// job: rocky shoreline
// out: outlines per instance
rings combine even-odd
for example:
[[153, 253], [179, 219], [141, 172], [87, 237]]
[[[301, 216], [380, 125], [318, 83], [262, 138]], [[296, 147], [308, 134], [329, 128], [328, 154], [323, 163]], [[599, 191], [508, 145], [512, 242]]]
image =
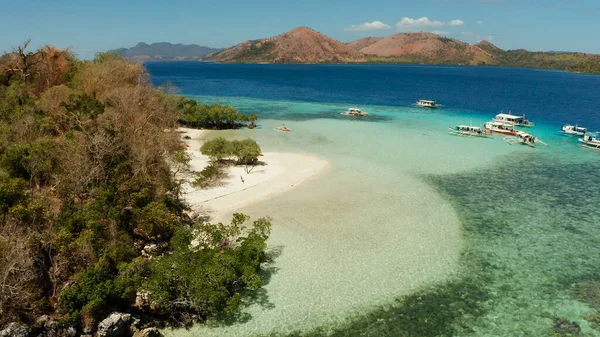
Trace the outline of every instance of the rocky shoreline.
[[157, 328], [148, 323], [144, 323], [142, 319], [131, 315], [132, 314], [113, 312], [96, 326], [83, 327], [80, 332], [75, 326], [62, 324], [58, 321], [46, 315], [39, 317], [32, 327], [14, 322], [9, 324], [6, 328], [0, 331], [0, 337], [74, 337], [78, 336], [83, 337], [161, 337], [162, 335]]

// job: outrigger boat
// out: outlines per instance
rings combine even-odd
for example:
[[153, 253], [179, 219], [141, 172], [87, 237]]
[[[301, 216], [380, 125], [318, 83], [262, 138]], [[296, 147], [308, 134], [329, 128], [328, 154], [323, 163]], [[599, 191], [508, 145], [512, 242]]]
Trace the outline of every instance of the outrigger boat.
[[457, 135], [468, 136], [483, 137], [487, 138], [488, 136], [492, 134], [492, 132], [487, 130], [487, 129], [475, 126], [457, 125], [459, 126], [452, 127], [448, 127], [449, 131], [450, 129], [450, 134]]
[[493, 121], [502, 123], [502, 124], [510, 126], [532, 127], [536, 124], [532, 122], [526, 119], [525, 120], [525, 115], [517, 116], [519, 115], [513, 115], [509, 112], [508, 114], [503, 113], [497, 114]]
[[280, 127], [276, 127], [275, 130], [280, 131], [288, 132], [292, 130], [290, 129], [289, 128], [285, 126], [286, 125], [282, 123]]
[[512, 128], [514, 127], [506, 125], [500, 122], [496, 122], [492, 121], [493, 122], [488, 122], [484, 125], [484, 129], [486, 129], [494, 133], [498, 133], [510, 135], [516, 135], [517, 131]]
[[584, 144], [581, 145], [588, 148], [596, 149], [600, 150], [600, 139], [597, 138], [590, 135], [585, 135], [581, 138], [579, 138], [579, 141]]
[[582, 127], [570, 125], [566, 124], [568, 125], [564, 125], [561, 127], [561, 131], [564, 135], [573, 136], [584, 136], [587, 131], [587, 129]]
[[420, 107], [431, 108], [436, 108], [442, 106], [431, 100], [422, 100], [422, 99], [417, 102], [416, 101], [416, 105]]
[[547, 146], [547, 144], [535, 137], [525, 132], [521, 131], [517, 131], [515, 136], [508, 136], [504, 138], [504, 141], [511, 145], [515, 144], [513, 143], [518, 143], [532, 147], [536, 147], [537, 143]]
[[370, 115], [366, 112], [363, 112], [361, 109], [357, 108], [349, 108], [349, 109], [341, 113], [341, 115], [350, 116], [366, 116]]

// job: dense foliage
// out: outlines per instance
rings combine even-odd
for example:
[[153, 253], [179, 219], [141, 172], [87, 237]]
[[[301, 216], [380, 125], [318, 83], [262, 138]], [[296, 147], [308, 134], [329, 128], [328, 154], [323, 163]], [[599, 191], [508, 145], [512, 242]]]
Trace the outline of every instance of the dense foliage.
[[230, 106], [225, 106], [217, 104], [211, 105], [198, 104], [195, 100], [180, 97], [177, 106], [180, 111], [180, 117], [179, 121], [184, 125], [197, 128], [218, 129], [231, 129], [243, 126], [248, 122], [253, 123], [257, 118], [257, 114], [246, 115], [240, 112], [236, 109]]
[[[140, 292], [146, 291], [148, 302], [137, 309], [152, 314], [178, 318], [184, 315], [200, 319], [236, 307], [241, 289], [261, 285], [258, 275], [270, 226], [269, 220], [260, 219], [249, 230], [241, 227], [247, 217], [237, 214], [232, 227], [183, 221], [184, 204], [179, 199], [179, 185], [172, 167], [187, 164], [176, 128], [183, 109], [202, 110], [196, 103], [163, 92], [152, 87], [144, 68], [113, 54], [100, 54], [92, 61], [80, 61], [67, 51], [48, 46], [33, 52], [26, 51], [26, 45], [0, 59], [0, 326], [11, 321], [33, 322], [38, 315], [46, 314], [90, 328], [112, 310], [131, 310]], [[220, 123], [229, 124], [240, 120], [238, 115], [230, 120], [216, 113], [232, 110], [221, 106], [211, 108]], [[161, 253], [154, 249], [154, 259], [146, 259], [148, 247], [162, 247]], [[204, 239], [190, 252], [190, 242], [195, 235]], [[190, 283], [184, 297], [180, 293]], [[189, 305], [180, 303], [181, 299], [189, 300]]]
[[249, 138], [242, 140], [236, 140], [230, 141], [222, 137], [217, 137], [204, 143], [201, 148], [201, 153], [209, 157], [213, 161], [222, 161], [227, 158], [234, 157], [236, 158], [236, 164], [241, 165], [249, 165], [256, 164], [261, 151], [260, 147], [255, 140]]

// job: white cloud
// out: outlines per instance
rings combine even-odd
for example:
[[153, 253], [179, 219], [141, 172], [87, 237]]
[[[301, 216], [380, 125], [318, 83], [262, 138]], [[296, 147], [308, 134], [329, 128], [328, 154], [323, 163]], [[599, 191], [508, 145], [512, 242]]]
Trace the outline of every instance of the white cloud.
[[396, 28], [399, 30], [414, 28], [432, 28], [441, 27], [445, 25], [445, 23], [440, 21], [431, 21], [428, 17], [424, 17], [416, 19], [405, 17], [400, 21], [396, 23]]
[[483, 21], [478, 21], [477, 24], [482, 25], [483, 23]]
[[445, 31], [438, 30], [435, 30], [431, 31], [431, 33], [442, 36], [450, 35], [450, 33]]
[[477, 42], [479, 42], [483, 40], [492, 41], [496, 38], [495, 37], [491, 35], [489, 35], [485, 36], [476, 34], [472, 32], [461, 32], [461, 35], [474, 40]]
[[357, 31], [364, 31], [383, 30], [392, 28], [388, 25], [380, 21], [375, 20], [377, 21], [370, 22], [366, 22], [362, 24], [357, 25], [353, 25], [349, 27], [345, 27], [343, 31], [350, 31], [348, 32]]
[[460, 26], [465, 25], [463, 21], [458, 19], [452, 20], [448, 22], [438, 21], [433, 21], [426, 17], [422, 17], [418, 19], [405, 17], [395, 24], [398, 31], [410, 31], [414, 29], [426, 29], [439, 28], [445, 26]]

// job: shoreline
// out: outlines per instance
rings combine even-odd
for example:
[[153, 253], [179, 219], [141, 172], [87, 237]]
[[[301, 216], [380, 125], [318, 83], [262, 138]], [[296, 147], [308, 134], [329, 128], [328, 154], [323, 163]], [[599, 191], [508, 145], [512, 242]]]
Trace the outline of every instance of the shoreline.
[[[232, 166], [227, 168], [227, 177], [222, 180], [222, 184], [208, 189], [192, 188], [191, 183], [193, 176], [187, 173], [184, 178], [183, 191], [184, 199], [193, 212], [209, 215], [212, 222], [223, 222], [237, 210], [255, 203], [261, 202], [296, 188], [309, 180], [327, 173], [331, 168], [331, 163], [324, 159], [310, 154], [271, 152], [264, 152], [260, 159], [265, 165], [257, 165], [250, 173], [246, 173], [243, 166]], [[209, 158], [201, 154], [200, 149], [204, 135], [211, 130], [201, 130], [181, 127], [177, 129], [186, 146], [186, 153], [191, 156], [190, 171], [199, 173], [209, 162]], [[182, 138], [188, 135], [191, 139]]]

